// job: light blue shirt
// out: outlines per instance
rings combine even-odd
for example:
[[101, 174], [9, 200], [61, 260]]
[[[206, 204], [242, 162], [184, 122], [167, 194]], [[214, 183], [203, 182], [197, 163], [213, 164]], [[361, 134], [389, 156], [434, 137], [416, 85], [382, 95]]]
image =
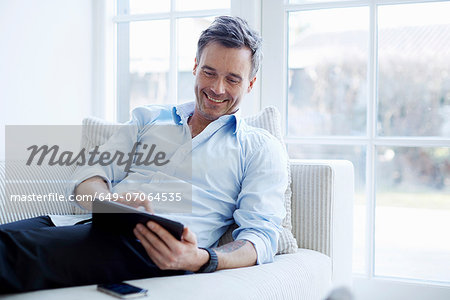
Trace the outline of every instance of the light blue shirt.
[[[87, 166], [77, 168], [67, 189], [68, 194], [73, 194], [75, 187], [81, 182], [93, 176], [100, 176], [104, 178], [112, 192], [142, 191], [147, 186], [161, 179], [173, 178], [187, 182], [192, 186], [192, 206], [188, 213], [160, 213], [155, 209], [156, 214], [182, 223], [195, 233], [200, 247], [213, 247], [231, 224], [235, 223], [239, 226], [232, 233], [233, 238], [249, 241], [255, 246], [258, 264], [271, 262], [277, 250], [277, 244], [282, 220], [285, 215], [284, 202], [284, 193], [287, 186], [287, 158], [285, 150], [279, 141], [265, 130], [247, 125], [238, 113], [231, 115], [225, 115], [212, 122], [199, 134], [192, 139], [187, 120], [193, 114], [195, 102], [175, 106], [149, 106], [136, 108], [128, 125], [118, 130], [99, 150], [114, 152], [119, 150], [127, 154], [136, 142], [151, 145], [173, 141], [178, 146], [172, 151], [166, 151], [166, 158], [171, 162], [163, 166], [137, 166], [133, 164], [128, 173], [124, 171], [124, 167], [116, 164]], [[154, 128], [161, 125], [176, 125], [176, 133], [165, 136], [155, 136]], [[178, 166], [184, 165], [189, 158], [188, 165], [192, 164], [192, 170]]]

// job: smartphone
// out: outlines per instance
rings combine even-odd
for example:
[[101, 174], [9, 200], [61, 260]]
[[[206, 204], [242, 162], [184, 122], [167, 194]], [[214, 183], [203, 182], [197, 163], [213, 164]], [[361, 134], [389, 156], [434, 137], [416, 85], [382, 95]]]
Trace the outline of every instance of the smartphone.
[[125, 283], [116, 283], [114, 284], [101, 284], [97, 285], [97, 290], [98, 290], [107, 294], [117, 297], [121, 299], [126, 299], [143, 297], [147, 296], [147, 294], [148, 290], [144, 289]]

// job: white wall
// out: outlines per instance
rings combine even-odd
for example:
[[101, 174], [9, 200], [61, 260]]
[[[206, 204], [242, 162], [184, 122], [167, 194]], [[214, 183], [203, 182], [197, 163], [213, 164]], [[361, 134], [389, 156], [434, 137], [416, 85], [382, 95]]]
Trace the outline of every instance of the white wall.
[[92, 23], [92, 0], [0, 0], [0, 144], [0, 159], [4, 159], [4, 125], [25, 124], [80, 124], [83, 117], [92, 113], [92, 58], [93, 54]]

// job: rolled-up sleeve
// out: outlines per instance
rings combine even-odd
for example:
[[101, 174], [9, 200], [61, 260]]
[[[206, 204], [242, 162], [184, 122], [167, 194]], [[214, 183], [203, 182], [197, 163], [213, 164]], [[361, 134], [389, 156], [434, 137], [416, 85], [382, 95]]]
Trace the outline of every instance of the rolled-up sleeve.
[[265, 139], [261, 146], [253, 150], [246, 161], [243, 180], [237, 202], [237, 207], [233, 216], [238, 228], [232, 232], [234, 240], [241, 239], [250, 241], [255, 247], [257, 254], [257, 264], [272, 262], [273, 258], [277, 251], [278, 239], [281, 229], [281, 222], [285, 215], [284, 200], [284, 195], [287, 185], [288, 180], [287, 167], [287, 156], [286, 151], [279, 141], [272, 137]]

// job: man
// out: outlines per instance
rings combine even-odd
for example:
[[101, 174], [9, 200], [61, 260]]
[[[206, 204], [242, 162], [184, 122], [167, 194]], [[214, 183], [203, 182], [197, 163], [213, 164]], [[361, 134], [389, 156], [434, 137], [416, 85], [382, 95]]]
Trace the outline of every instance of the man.
[[[176, 106], [149, 106], [136, 109], [128, 126], [118, 131], [101, 149], [112, 151], [120, 149], [127, 153], [136, 143], [149, 144], [161, 137], [153, 129], [157, 125], [173, 125], [179, 130], [167, 140], [182, 145], [167, 154], [172, 164], [167, 166], [141, 166], [135, 163], [128, 172], [116, 164], [78, 168], [68, 189], [70, 194], [93, 196], [98, 195], [121, 195], [114, 200], [123, 201], [133, 191], [143, 189], [163, 177], [188, 182], [192, 187], [192, 209], [188, 212], [162, 215], [186, 225], [180, 242], [157, 223], [138, 224], [133, 232], [137, 240], [122, 235], [100, 231], [89, 224], [55, 227], [56, 219], [42, 217], [0, 226], [0, 292], [8, 292], [126, 280], [191, 272], [211, 272], [222, 269], [242, 267], [271, 262], [276, 251], [281, 220], [284, 216], [283, 195], [287, 184], [286, 155], [280, 143], [266, 131], [248, 126], [239, 116], [239, 107], [244, 95], [250, 92], [255, 82], [261, 56], [261, 39], [242, 19], [234, 17], [220, 17], [200, 36], [193, 72], [195, 79], [195, 102]], [[217, 247], [218, 240], [234, 221], [238, 226], [233, 232], [233, 242]], [[192, 164], [192, 171], [176, 168], [188, 159]], [[90, 210], [90, 201], [79, 204]], [[185, 151], [185, 145], [190, 145], [190, 151]], [[151, 208], [146, 201], [147, 211]]]

